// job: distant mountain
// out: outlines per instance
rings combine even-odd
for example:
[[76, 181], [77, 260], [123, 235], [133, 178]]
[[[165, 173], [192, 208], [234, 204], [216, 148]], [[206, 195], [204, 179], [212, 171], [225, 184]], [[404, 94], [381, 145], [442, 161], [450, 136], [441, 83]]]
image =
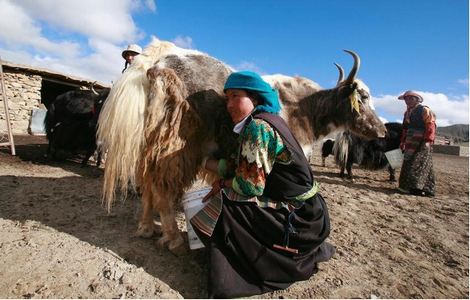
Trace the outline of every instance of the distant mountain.
[[437, 127], [437, 135], [446, 137], [451, 138], [456, 142], [468, 142], [469, 140], [469, 125], [467, 124], [458, 124], [449, 126], [441, 127]]

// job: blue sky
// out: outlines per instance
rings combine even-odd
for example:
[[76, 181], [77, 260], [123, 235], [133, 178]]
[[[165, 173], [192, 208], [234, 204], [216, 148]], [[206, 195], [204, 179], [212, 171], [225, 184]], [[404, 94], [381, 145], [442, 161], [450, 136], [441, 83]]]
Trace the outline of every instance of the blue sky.
[[422, 92], [426, 103], [436, 112], [439, 126], [469, 123], [469, 11], [468, 0], [314, 0], [294, 1], [260, 0], [256, 1], [176, 0], [83, 0], [79, 1], [35, 0], [0, 0], [0, 56], [5, 60], [17, 63], [35, 65], [109, 83], [119, 77], [124, 64], [119, 52], [129, 43], [137, 43], [145, 47], [153, 36], [176, 43], [180, 47], [197, 49], [221, 60], [237, 69], [249, 69], [264, 74], [298, 75], [310, 78], [325, 88], [334, 87], [337, 77], [337, 71], [333, 63], [339, 63], [348, 71], [352, 64], [352, 58], [341, 49], [351, 49], [360, 55], [362, 62], [359, 77], [370, 87], [376, 110], [384, 121], [401, 121], [405, 105], [395, 98], [405, 90], [412, 89]]

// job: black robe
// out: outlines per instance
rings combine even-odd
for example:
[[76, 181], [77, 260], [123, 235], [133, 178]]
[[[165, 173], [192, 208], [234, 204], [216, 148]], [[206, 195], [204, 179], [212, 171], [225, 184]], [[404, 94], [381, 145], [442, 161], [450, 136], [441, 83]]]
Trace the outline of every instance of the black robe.
[[[194, 228], [196, 232], [209, 251], [209, 259], [208, 298], [228, 298], [249, 296], [286, 288], [296, 281], [307, 280], [317, 271], [317, 263], [327, 261], [335, 253], [335, 248], [324, 241], [330, 234], [330, 223], [327, 207], [322, 195], [318, 193], [306, 201], [298, 208], [290, 212], [286, 209], [261, 208], [254, 202], [238, 202], [223, 198], [223, 207], [212, 236], [208, 237]], [[284, 121], [279, 116], [261, 114], [254, 117], [268, 121], [279, 132], [294, 158], [294, 167], [274, 166], [267, 179], [266, 188], [272, 187], [267, 191], [268, 195], [274, 195], [275, 199], [285, 199], [294, 192], [301, 193], [309, 190], [313, 183], [313, 175], [300, 146], [288, 129]], [[288, 237], [288, 248], [299, 250], [298, 253], [289, 252], [272, 246], [277, 245], [285, 246]]]

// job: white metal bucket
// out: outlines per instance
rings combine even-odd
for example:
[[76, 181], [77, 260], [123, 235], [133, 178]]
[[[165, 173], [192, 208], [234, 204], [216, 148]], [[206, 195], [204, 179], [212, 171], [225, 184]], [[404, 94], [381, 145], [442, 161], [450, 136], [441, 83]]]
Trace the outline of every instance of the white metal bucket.
[[392, 168], [397, 169], [395, 168], [400, 168], [403, 162], [403, 154], [401, 150], [402, 149], [395, 149], [384, 153], [386, 156], [389, 163]]
[[197, 236], [191, 224], [190, 225], [190, 220], [198, 211], [202, 209], [205, 205], [202, 201], [205, 195], [206, 195], [210, 192], [211, 188], [210, 187], [185, 193], [182, 199], [182, 204], [183, 204], [186, 221], [187, 227], [189, 246], [191, 250], [202, 248], [205, 246], [203, 244]]
[[29, 127], [29, 133], [33, 135], [45, 135], [46, 133], [44, 122], [47, 113], [47, 109], [35, 108], [33, 108], [30, 122]]

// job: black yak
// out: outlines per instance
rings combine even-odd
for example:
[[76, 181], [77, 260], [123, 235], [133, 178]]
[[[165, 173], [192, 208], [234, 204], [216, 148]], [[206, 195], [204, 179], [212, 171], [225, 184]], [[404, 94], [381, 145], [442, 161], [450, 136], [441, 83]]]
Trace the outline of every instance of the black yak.
[[[103, 104], [109, 93], [109, 89], [105, 88], [97, 92], [92, 89], [90, 90], [72, 90], [58, 96], [50, 105], [47, 112], [45, 120], [46, 135], [49, 142], [47, 153], [47, 157], [56, 158], [57, 151], [65, 151], [73, 153], [81, 151], [85, 151], [85, 157], [82, 161], [82, 166], [86, 165], [89, 159], [94, 153], [97, 148], [96, 136], [97, 124], [98, 118]], [[101, 157], [100, 152], [98, 152], [97, 166], [100, 166]]]

